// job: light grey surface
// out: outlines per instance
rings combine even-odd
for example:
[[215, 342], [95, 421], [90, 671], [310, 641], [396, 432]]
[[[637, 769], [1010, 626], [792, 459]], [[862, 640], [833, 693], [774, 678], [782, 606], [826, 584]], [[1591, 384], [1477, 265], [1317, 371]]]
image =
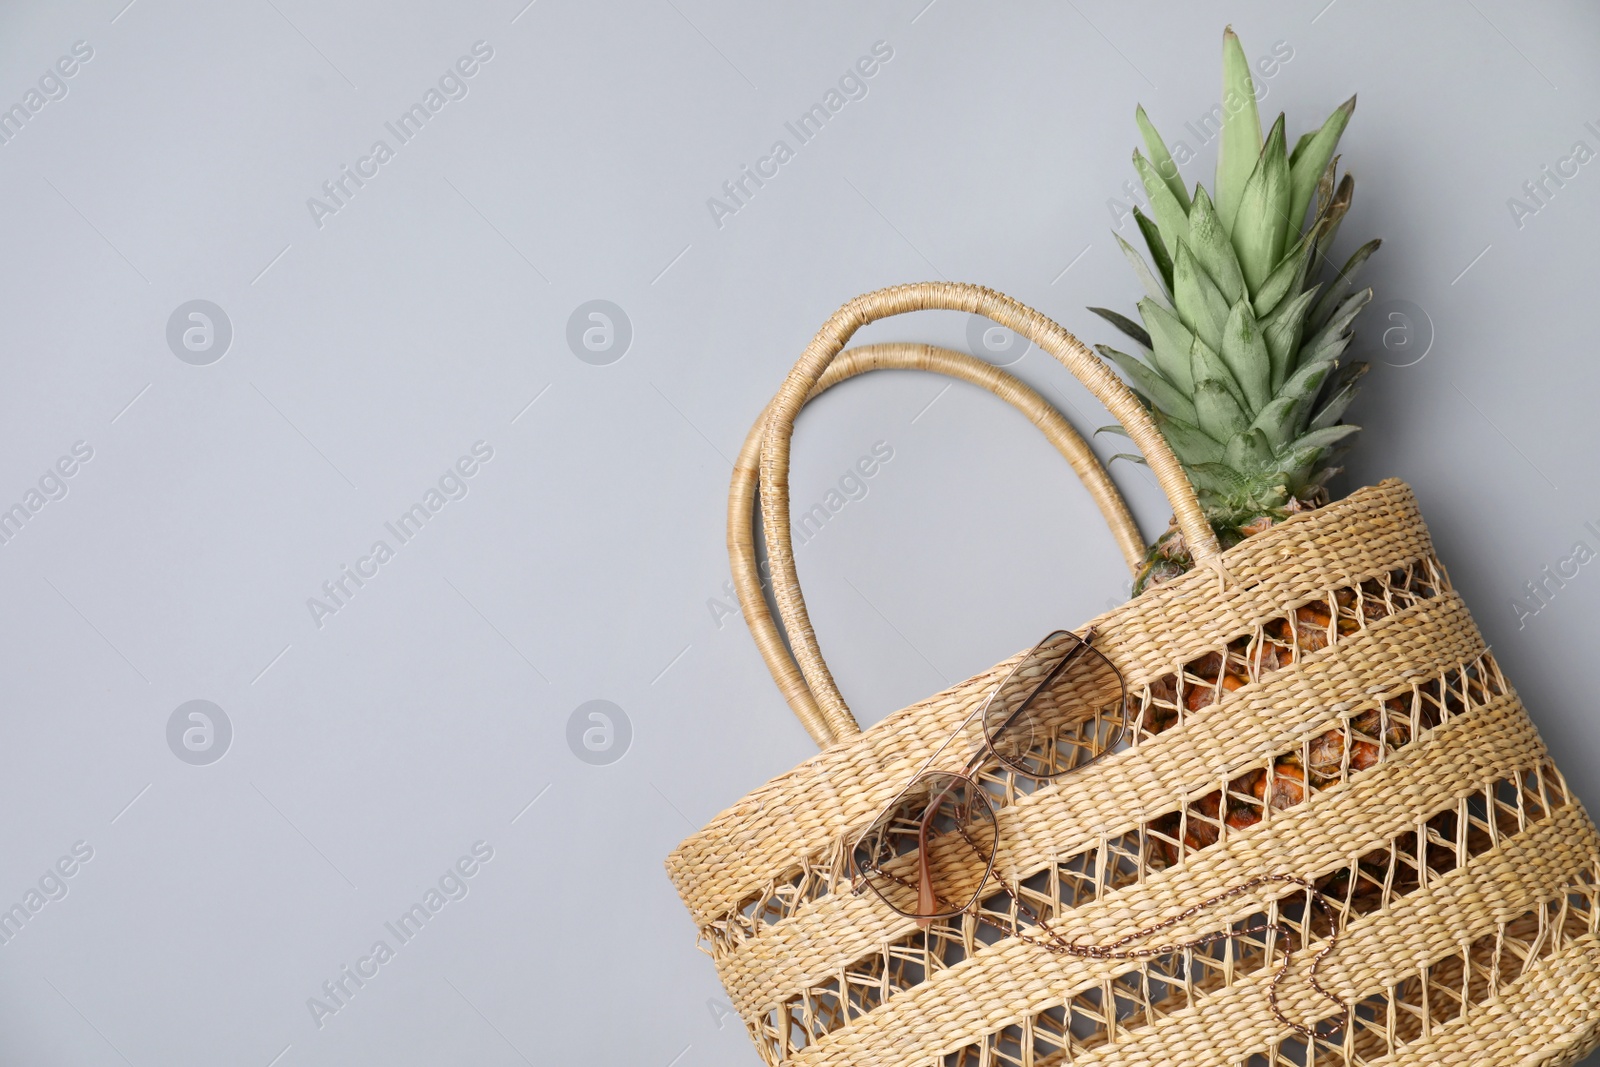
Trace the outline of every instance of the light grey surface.
[[[4, 199], [0, 506], [10, 507], [81, 440], [94, 454], [0, 551], [5, 748], [0, 773], [0, 903], [11, 905], [79, 841], [94, 854], [0, 951], [0, 1062], [17, 1065], [583, 1063], [692, 1067], [757, 1062], [661, 869], [664, 854], [712, 814], [812, 752], [724, 599], [723, 511], [730, 457], [818, 323], [858, 291], [941, 275], [1006, 290], [1093, 340], [1111, 339], [1083, 305], [1131, 306], [1138, 290], [1109, 237], [1142, 102], [1171, 139], [1216, 101], [1220, 28], [1231, 19], [1251, 57], [1291, 48], [1262, 105], [1300, 133], [1357, 90], [1361, 101], [1341, 149], [1359, 187], [1340, 242], [1386, 239], [1369, 275], [1379, 294], [1426, 313], [1409, 349], [1369, 311], [1359, 347], [1390, 363], [1369, 375], [1347, 487], [1395, 474], [1413, 483], [1450, 570], [1580, 794], [1600, 802], [1592, 668], [1600, 578], [1586, 565], [1534, 616], [1519, 619], [1512, 599], [1600, 525], [1593, 317], [1600, 163], [1589, 163], [1520, 221], [1506, 202], [1581, 141], [1600, 150], [1599, 12], [1589, 4], [1472, 2], [984, 5], [953, 1], [772, 7], [666, 0], [597, 7], [553, 0], [423, 5], [114, 1], [8, 6], [0, 17], [0, 106], [23, 96], [79, 40], [94, 54], [0, 151]], [[797, 437], [793, 499], [810, 506], [880, 440], [894, 456], [797, 556], [817, 628], [841, 686], [871, 721], [1115, 601], [1126, 586], [1116, 548], [1066, 467], [1015, 413], [975, 390], [904, 374], [850, 382], [806, 414]], [[568, 344], [568, 317], [592, 299], [623, 308], [633, 336], [620, 360], [580, 360]], [[448, 903], [405, 945], [385, 929], [480, 840], [494, 851]], [[219, 361], [168, 347], [168, 317], [192, 299], [220, 306], [234, 335]], [[785, 131], [878, 41], [893, 54], [809, 144]], [[494, 52], [408, 144], [385, 129], [480, 40]], [[233, 734], [221, 760], [189, 762], [169, 719], [194, 699], [221, 707]], [[479, 442], [493, 452], [410, 543], [385, 530]], [[1012, 367], [1087, 429], [1106, 421], [1060, 367], [1032, 350]], [[781, 138], [795, 155], [720, 227], [705, 203]], [[319, 228], [306, 202], [382, 138], [395, 155]], [[382, 938], [395, 955], [320, 1027], [306, 1003]], [[306, 603], [380, 539], [395, 555], [319, 626]], [[862, 335], [966, 344], [960, 316], [931, 314]], [[1168, 514], [1145, 471], [1116, 465], [1148, 535]], [[598, 699], [622, 710], [631, 738], [586, 718]]]

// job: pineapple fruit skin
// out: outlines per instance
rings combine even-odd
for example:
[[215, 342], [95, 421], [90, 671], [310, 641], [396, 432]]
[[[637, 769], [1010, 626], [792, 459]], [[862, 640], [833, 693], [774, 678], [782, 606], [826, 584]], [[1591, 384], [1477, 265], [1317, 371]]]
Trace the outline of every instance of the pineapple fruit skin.
[[[1326, 256], [1353, 197], [1352, 176], [1338, 177], [1335, 148], [1356, 105], [1354, 96], [1288, 149], [1283, 114], [1263, 137], [1247, 60], [1230, 27], [1223, 42], [1224, 116], [1213, 195], [1198, 183], [1189, 193], [1169, 152], [1141, 106], [1135, 116], [1145, 147], [1132, 156], [1152, 211], [1133, 210], [1151, 261], [1114, 234], [1146, 292], [1137, 305], [1139, 321], [1103, 308], [1091, 308], [1135, 342], [1133, 354], [1107, 345], [1096, 346], [1101, 355], [1119, 368], [1149, 409], [1193, 484], [1204, 510], [1225, 548], [1291, 514], [1327, 502], [1327, 483], [1357, 427], [1341, 420], [1356, 394], [1367, 364], [1342, 362], [1357, 314], [1372, 300], [1371, 288], [1357, 289], [1353, 280], [1380, 242], [1368, 241], [1335, 272]], [[1157, 539], [1136, 581], [1135, 592], [1186, 571], [1193, 564], [1181, 534], [1174, 529]]]

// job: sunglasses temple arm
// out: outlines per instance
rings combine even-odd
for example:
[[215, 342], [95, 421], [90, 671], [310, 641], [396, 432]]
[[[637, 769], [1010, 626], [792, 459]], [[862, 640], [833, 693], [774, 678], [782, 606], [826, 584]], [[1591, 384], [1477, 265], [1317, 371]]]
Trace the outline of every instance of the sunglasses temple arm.
[[925, 929], [930, 925], [932, 920], [930, 916], [938, 910], [939, 904], [932, 886], [931, 867], [928, 852], [928, 836], [932, 817], [937, 808], [936, 804], [931, 803], [919, 826], [918, 849], [918, 882], [917, 921], [919, 926]]

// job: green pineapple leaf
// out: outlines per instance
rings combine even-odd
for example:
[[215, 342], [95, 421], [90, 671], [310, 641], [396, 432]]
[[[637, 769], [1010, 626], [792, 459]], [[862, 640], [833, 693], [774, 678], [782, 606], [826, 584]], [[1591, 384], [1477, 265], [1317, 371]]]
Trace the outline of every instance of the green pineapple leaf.
[[1358, 431], [1361, 427], [1344, 424], [1313, 430], [1301, 436], [1288, 448], [1291, 455], [1310, 449], [1322, 449], [1332, 445]]
[[[1326, 485], [1358, 429], [1344, 422], [1367, 366], [1344, 358], [1353, 341], [1353, 321], [1371, 298], [1371, 289], [1359, 289], [1359, 273], [1379, 243], [1365, 244], [1336, 271], [1328, 256], [1353, 200], [1353, 178], [1339, 173], [1338, 143], [1355, 107], [1353, 98], [1287, 149], [1286, 120], [1280, 115], [1263, 136], [1250, 68], [1230, 27], [1223, 40], [1223, 98], [1216, 184], [1186, 190], [1171, 152], [1141, 107], [1135, 112], [1143, 148], [1132, 155], [1150, 204], [1132, 211], [1149, 252], [1148, 259], [1119, 234], [1118, 243], [1145, 292], [1137, 304], [1139, 323], [1102, 307], [1092, 310], [1138, 343], [1128, 353], [1101, 346], [1100, 351], [1134, 389], [1195, 487], [1204, 513], [1226, 545], [1301, 506], [1326, 502]], [[1168, 569], [1156, 581], [1170, 575], [1176, 560], [1150, 562]], [[1125, 434], [1120, 425], [1096, 432]]]
[[1352, 292], [1355, 277], [1368, 258], [1381, 246], [1381, 240], [1373, 239], [1362, 246], [1351, 256], [1314, 308], [1307, 320], [1307, 325], [1315, 330], [1328, 321], [1337, 306], [1343, 302]]
[[1178, 242], [1188, 238], [1189, 227], [1186, 208], [1182, 206], [1152, 165], [1139, 151], [1133, 152], [1133, 162], [1146, 192], [1163, 243], [1168, 250], [1175, 248]]
[[1363, 307], [1371, 300], [1374, 291], [1369, 287], [1348, 297], [1338, 305], [1327, 322], [1308, 338], [1303, 346], [1301, 361], [1305, 363], [1330, 357], [1327, 353], [1338, 342], [1340, 352], [1350, 339], [1347, 328]]
[[1194, 336], [1169, 309], [1151, 300], [1141, 300], [1137, 306], [1152, 342], [1152, 362], [1165, 377], [1185, 393], [1192, 390], [1194, 380], [1191, 352]]
[[1287, 491], [1297, 496], [1304, 494], [1309, 486], [1315, 484], [1319, 471], [1328, 454], [1328, 450], [1320, 448], [1311, 448], [1302, 451], [1286, 455], [1279, 463], [1282, 481]]
[[1301, 338], [1304, 319], [1319, 288], [1313, 286], [1277, 310], [1264, 322], [1263, 334], [1269, 353], [1272, 369], [1272, 388], [1275, 393], [1295, 368], [1295, 359]]
[[1256, 412], [1267, 404], [1271, 395], [1272, 364], [1267, 346], [1247, 299], [1241, 298], [1231, 310], [1223, 334], [1220, 356], [1243, 391], [1250, 412]]
[[1202, 463], [1222, 461], [1224, 446], [1213, 439], [1198, 427], [1158, 411], [1154, 415], [1157, 426], [1182, 463], [1187, 466]]
[[1143, 327], [1117, 312], [1102, 307], [1089, 307], [1088, 310], [1100, 316], [1122, 332], [1148, 350], [1152, 347], [1152, 342], [1149, 334]]
[[1339, 139], [1355, 109], [1357, 97], [1353, 96], [1334, 111], [1319, 130], [1297, 143], [1294, 157], [1291, 161], [1293, 194], [1289, 207], [1291, 224], [1298, 233], [1323, 172], [1332, 158]]
[[1276, 458], [1265, 434], [1258, 430], [1248, 429], [1230, 439], [1225, 449], [1224, 460], [1229, 466], [1237, 470], [1259, 469], [1271, 466]]
[[1334, 425], [1343, 415], [1359, 391], [1359, 381], [1369, 369], [1369, 364], [1362, 362], [1349, 364], [1343, 371], [1339, 380], [1333, 388], [1332, 394], [1317, 411], [1309, 422], [1309, 429], [1321, 429]]
[[1360, 427], [1343, 424], [1306, 434], [1279, 456], [1278, 463], [1289, 485], [1297, 491], [1317, 477], [1316, 468], [1323, 465], [1328, 458], [1331, 446], [1358, 431]]
[[1252, 293], [1258, 290], [1281, 259], [1288, 226], [1289, 170], [1284, 147], [1284, 118], [1280, 114], [1262, 150], [1258, 163], [1246, 184], [1232, 231], [1232, 242], [1247, 284]]
[[1324, 255], [1326, 250], [1331, 248], [1339, 227], [1349, 208], [1353, 197], [1354, 180], [1351, 175], [1345, 174], [1334, 191], [1322, 222], [1316, 228], [1315, 244], [1319, 257]]
[[1187, 472], [1197, 491], [1201, 494], [1203, 503], [1209, 503], [1212, 510], [1222, 510], [1219, 504], [1244, 493], [1248, 485], [1246, 479], [1223, 462], [1209, 462], [1188, 466]]
[[1145, 261], [1133, 247], [1117, 233], [1112, 233], [1125, 257], [1131, 265], [1149, 297], [1157, 301], [1166, 301], [1171, 299], [1169, 290], [1155, 275]]
[[1134, 357], [1104, 345], [1096, 345], [1096, 350], [1105, 358], [1111, 361], [1126, 375], [1134, 389], [1148, 402], [1161, 410], [1170, 412], [1181, 418], [1186, 417], [1191, 421], [1197, 417], [1194, 405], [1156, 370]]
[[1181, 207], [1187, 212], [1190, 205], [1181, 175], [1164, 142], [1149, 120], [1143, 106], [1137, 106], [1135, 119], [1141, 133], [1151, 164], [1163, 180]]
[[1230, 388], [1218, 381], [1211, 379], [1202, 379], [1196, 382], [1193, 400], [1193, 406], [1197, 424], [1206, 435], [1217, 441], [1226, 441], [1249, 428], [1249, 421]]
[[1301, 354], [1301, 362], [1295, 374], [1314, 367], [1331, 368], [1338, 365], [1338, 360], [1353, 339], [1353, 333], [1347, 332], [1342, 334], [1332, 335], [1320, 341], [1317, 346], [1306, 346]]
[[1251, 409], [1243, 388], [1234, 377], [1234, 371], [1213, 348], [1199, 338], [1194, 338], [1194, 344], [1189, 345], [1189, 364], [1194, 370], [1196, 382], [1209, 380], [1225, 387], [1234, 397], [1234, 401], [1247, 416]]
[[1168, 294], [1172, 292], [1173, 278], [1173, 267], [1171, 254], [1161, 239], [1158, 226], [1146, 215], [1138, 207], [1134, 207], [1132, 213], [1149, 249], [1157, 270], [1165, 282]]
[[1186, 242], [1179, 242], [1174, 267], [1174, 295], [1177, 314], [1184, 325], [1214, 349], [1220, 347], [1222, 334], [1229, 312], [1228, 303], [1195, 259]]
[[1289, 155], [1289, 161], [1292, 167], [1298, 162], [1307, 146], [1314, 140], [1317, 131], [1310, 131], [1299, 136]]
[[[1315, 252], [1315, 240], [1311, 232], [1299, 237], [1274, 267], [1271, 273], [1254, 294], [1253, 306], [1258, 318], [1264, 318], [1279, 308], [1284, 297], [1301, 289], [1308, 274], [1311, 258]], [[1316, 219], [1320, 223], [1322, 216], [1320, 212]]]
[[1269, 445], [1275, 454], [1287, 445], [1296, 428], [1293, 424], [1293, 418], [1301, 399], [1293, 395], [1279, 394], [1257, 414], [1251, 426], [1252, 430], [1260, 432], [1265, 435]]
[[1334, 365], [1330, 360], [1304, 365], [1291, 376], [1280, 392], [1280, 398], [1289, 398], [1295, 402], [1287, 412], [1284, 422], [1297, 430], [1301, 424], [1300, 414], [1307, 409], [1318, 394]]
[[1263, 144], [1260, 120], [1249, 64], [1238, 38], [1230, 26], [1224, 30], [1222, 100], [1223, 121], [1218, 154], [1215, 187], [1216, 208], [1225, 230], [1231, 235], [1240, 209], [1247, 181], [1254, 169]]
[[1230, 368], [1217, 351], [1211, 349], [1201, 338], [1196, 337], [1191, 346], [1191, 364], [1196, 382], [1207, 380], [1220, 384], [1226, 388], [1242, 411], [1247, 413], [1252, 410], [1243, 389]]
[[1203, 188], [1198, 187], [1189, 212], [1190, 234], [1190, 249], [1227, 302], [1231, 304], [1238, 301], [1245, 291], [1244, 279], [1234, 250], [1208, 195]]

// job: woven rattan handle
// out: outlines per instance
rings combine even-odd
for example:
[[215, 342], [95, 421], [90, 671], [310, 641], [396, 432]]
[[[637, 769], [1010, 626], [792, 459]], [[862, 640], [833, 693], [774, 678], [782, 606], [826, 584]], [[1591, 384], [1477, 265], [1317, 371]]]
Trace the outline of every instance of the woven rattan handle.
[[[807, 398], [808, 402], [840, 382], [869, 371], [884, 369], [918, 369], [943, 374], [985, 388], [1014, 406], [1039, 428], [1078, 473], [1107, 521], [1131, 569], [1137, 569], [1146, 551], [1138, 530], [1122, 496], [1098, 458], [1067, 420], [1035, 391], [1009, 373], [964, 353], [923, 344], [889, 343], [853, 348], [835, 358]], [[760, 455], [766, 412], [751, 427], [736, 463], [729, 496], [728, 545], [737, 594], [746, 621], [762, 655], [786, 701], [822, 748], [836, 739], [782, 637], [762, 594], [753, 527]]]
[[760, 457], [761, 507], [775, 599], [798, 662], [832, 740], [842, 740], [859, 732], [859, 727], [844, 701], [818, 647], [798, 583], [789, 528], [789, 453], [795, 417], [833, 360], [861, 325], [911, 311], [937, 309], [979, 314], [1028, 338], [1063, 364], [1094, 394], [1128, 433], [1145, 458], [1165, 492], [1197, 563], [1207, 564], [1220, 555], [1218, 542], [1180, 465], [1137, 397], [1075, 337], [1044, 315], [998, 292], [974, 285], [943, 282], [926, 282], [880, 290], [855, 298], [834, 314], [814, 337], [769, 406]]

